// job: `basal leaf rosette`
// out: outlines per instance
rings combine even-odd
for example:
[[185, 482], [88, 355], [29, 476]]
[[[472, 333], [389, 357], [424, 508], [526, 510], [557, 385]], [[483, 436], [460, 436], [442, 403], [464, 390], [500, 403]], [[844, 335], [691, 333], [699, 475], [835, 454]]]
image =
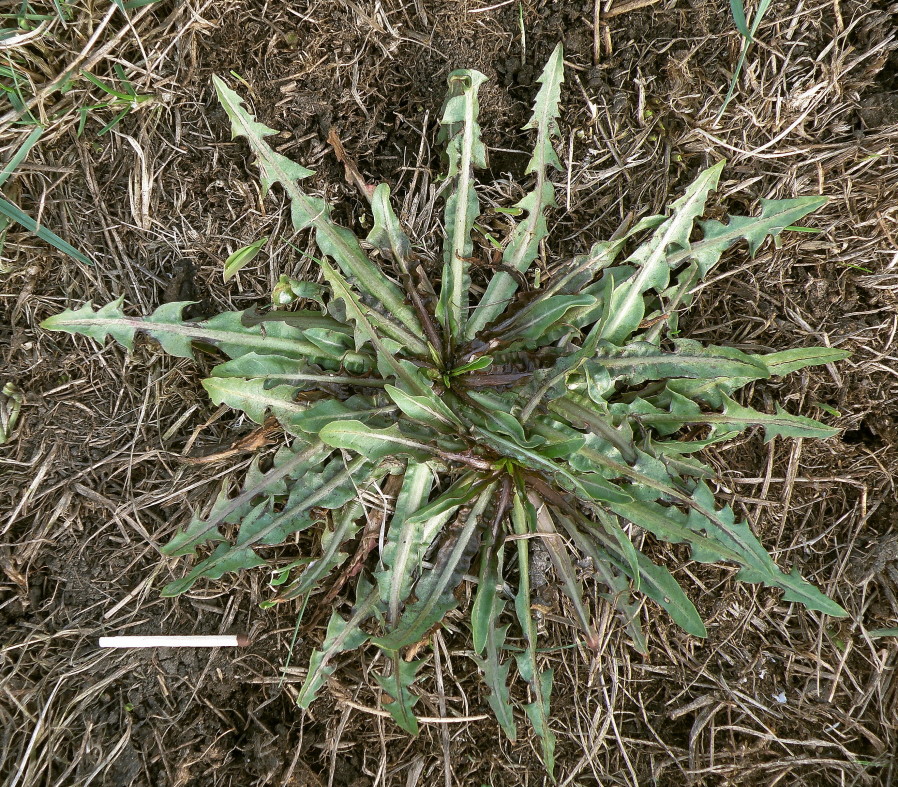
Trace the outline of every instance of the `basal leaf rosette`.
[[523, 712], [539, 739], [546, 768], [553, 769], [554, 738], [550, 717], [553, 675], [538, 654], [529, 569], [533, 538], [541, 540], [586, 646], [599, 644], [575, 561], [586, 558], [636, 649], [648, 648], [638, 612], [644, 598], [656, 603], [692, 636], [705, 636], [705, 627], [691, 600], [667, 568], [651, 561], [633, 542], [638, 532], [690, 547], [692, 560], [739, 566], [738, 579], [781, 590], [783, 599], [834, 617], [846, 612], [802, 577], [796, 567], [783, 572], [731, 507], [718, 504], [708, 484], [715, 474], [700, 458], [700, 449], [760, 426], [766, 438], [829, 438], [838, 430], [777, 405], [772, 413], [755, 410], [734, 398], [740, 387], [847, 356], [839, 349], [812, 347], [759, 355], [679, 337], [676, 317], [690, 304], [695, 286], [731, 246], [745, 240], [751, 253], [826, 202], [820, 196], [761, 202], [759, 215], [701, 221], [709, 194], [717, 187], [724, 161], [701, 171], [663, 215], [652, 215], [574, 258], [550, 266], [550, 276], [521, 298], [520, 287], [550, 234], [548, 211], [557, 206], [550, 176], [562, 167], [552, 144], [558, 133], [563, 63], [560, 44], [548, 60], [527, 126], [537, 137], [527, 171], [533, 188], [515, 205], [518, 221], [505, 240], [501, 262], [478, 299], [470, 281], [471, 259], [481, 254], [472, 231], [480, 211], [473, 172], [486, 163], [477, 117], [482, 73], [453, 71], [440, 129], [447, 153], [442, 280], [434, 287], [420, 267], [421, 253], [403, 229], [384, 183], [371, 194], [372, 229], [364, 241], [332, 220], [330, 206], [302, 188], [313, 173], [274, 150], [266, 140], [277, 133], [252, 117], [240, 97], [216, 77], [215, 87], [236, 136], [246, 140], [266, 191], [277, 185], [289, 196], [294, 229], [312, 231], [320, 252], [321, 283], [279, 282], [309, 308], [224, 313], [202, 321], [183, 320], [184, 303], [165, 304], [146, 318], [126, 316], [120, 300], [98, 309], [89, 304], [46, 319], [42, 327], [132, 346], [136, 332], [148, 334], [172, 354], [190, 358], [197, 343], [222, 355], [204, 384], [213, 403], [229, 405], [259, 425], [274, 416], [283, 428], [286, 440], [273, 457], [253, 463], [236, 495], [224, 488], [207, 513], [195, 516], [162, 551], [169, 556], [193, 556], [192, 568], [163, 591], [170, 596], [234, 572], [270, 565], [271, 549], [312, 528], [318, 551], [273, 567], [273, 601], [324, 605], [341, 596], [350, 610], [334, 609], [297, 701], [306, 708], [324, 687], [339, 654], [368, 645], [384, 652], [376, 679], [396, 724], [416, 732], [417, 678], [426, 672], [419, 646], [458, 603], [458, 586], [476, 579], [470, 618], [473, 657], [489, 689], [488, 701], [504, 733], [514, 741], [518, 729], [508, 681], [517, 674], [530, 688]]

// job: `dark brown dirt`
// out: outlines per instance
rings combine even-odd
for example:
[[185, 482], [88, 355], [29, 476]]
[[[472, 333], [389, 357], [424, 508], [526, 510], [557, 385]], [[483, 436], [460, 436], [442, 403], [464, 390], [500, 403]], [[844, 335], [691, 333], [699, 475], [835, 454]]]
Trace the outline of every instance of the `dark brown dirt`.
[[[232, 0], [191, 7], [165, 2], [145, 9], [113, 54], [139, 66], [135, 84], [158, 97], [100, 138], [96, 133], [110, 118], [97, 111], [77, 138], [73, 108], [86, 94], [47, 97], [48, 135], [5, 193], [98, 261], [88, 269], [15, 229], [7, 235], [0, 291], [0, 382], [15, 381], [26, 395], [21, 426], [0, 455], [0, 775], [4, 785], [232, 785], [543, 784], [545, 777], [523, 723], [519, 743], [509, 744], [491, 720], [423, 727], [413, 740], [380, 715], [365, 656], [344, 658], [327, 693], [305, 714], [292, 701], [321, 628], [302, 627], [282, 686], [278, 678], [291, 650], [296, 609], [259, 609], [267, 594], [265, 572], [203, 585], [179, 599], [160, 599], [162, 584], [184, 573], [184, 562], [160, 559], [157, 549], [195, 509], [207, 504], [236, 461], [194, 465], [182, 457], [228, 447], [252, 427], [231, 413], [216, 414], [199, 383], [210, 362], [171, 360], [147, 340], [134, 351], [40, 331], [36, 323], [70, 303], [124, 296], [141, 313], [193, 290], [204, 313], [260, 303], [281, 273], [304, 274], [307, 237], [292, 238], [280, 195], [262, 198], [243, 143], [233, 143], [209, 82], [212, 74], [237, 73], [260, 119], [280, 131], [278, 149], [317, 171], [310, 187], [332, 201], [337, 219], [359, 230], [367, 211], [325, 142], [333, 127], [369, 182], [389, 181], [424, 251], [436, 225], [413, 194], [427, 193], [441, 166], [435, 131], [447, 75], [455, 67], [475, 67], [487, 74], [480, 115], [491, 163], [481, 180], [490, 199], [513, 200], [527, 160], [525, 123], [540, 66], [560, 38], [568, 61], [561, 156], [568, 163], [549, 251], [563, 257], [614, 231], [628, 213], [658, 213], [703, 165], [730, 157], [718, 200], [734, 212], [749, 212], [759, 199], [822, 192], [833, 198], [810, 222], [821, 234], [791, 236], [782, 250], [729, 254], [682, 325], [684, 335], [756, 351], [824, 343], [853, 350], [851, 360], [748, 390], [753, 403], [824, 418], [846, 430], [830, 442], [764, 442], [754, 434], [712, 453], [721, 488], [784, 567], [797, 567], [852, 612], [845, 622], [804, 613], [768, 589], [736, 583], [731, 569], [685, 564], [685, 552], [646, 543], [646, 550], [678, 571], [708, 623], [709, 638], [699, 643], [646, 607], [653, 655], [641, 660], [613, 630], [598, 660], [564, 648], [572, 632], [549, 619], [546, 660], [557, 670], [554, 700], [559, 781], [572, 785], [888, 785], [896, 781], [896, 640], [867, 638], [865, 630], [897, 626], [895, 560], [876, 561], [895, 531], [898, 418], [894, 342], [898, 317], [898, 199], [895, 4], [846, 0], [814, 6], [792, 0], [770, 9], [726, 117], [713, 126], [739, 46], [725, 2], [672, 0], [613, 17], [618, 1], [602, 4], [613, 51], [593, 60], [593, 3], [522, 0], [479, 13], [489, 2], [309, 2], [269, 4]], [[254, 644], [237, 652], [100, 653], [97, 635], [247, 631]], [[477, 717], [489, 711], [460, 624], [444, 633], [448, 715]], [[221, 264], [230, 252], [264, 234], [275, 240], [230, 286], [221, 283]], [[436, 686], [425, 681], [419, 713], [439, 716]], [[74, 36], [68, 62], [89, 35]], [[7, 128], [7, 152], [22, 138]], [[102, 58], [95, 73], [112, 73]]]

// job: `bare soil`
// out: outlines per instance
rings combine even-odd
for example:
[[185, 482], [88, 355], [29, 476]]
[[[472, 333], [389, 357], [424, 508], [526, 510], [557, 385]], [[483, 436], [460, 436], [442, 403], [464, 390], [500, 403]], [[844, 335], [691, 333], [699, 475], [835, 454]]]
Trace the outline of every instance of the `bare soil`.
[[[302, 277], [311, 267], [291, 243], [315, 253], [307, 236], [293, 237], [281, 196], [262, 197], [244, 145], [233, 142], [209, 78], [233, 72], [261, 120], [280, 131], [278, 149], [317, 171], [311, 187], [335, 204], [337, 219], [362, 231], [366, 210], [326, 140], [334, 129], [368, 182], [389, 181], [417, 238], [425, 247], [436, 226], [426, 207], [441, 166], [434, 133], [448, 72], [470, 66], [487, 74], [480, 114], [491, 167], [481, 175], [487, 197], [505, 204], [519, 196], [529, 141], [524, 125], [541, 65], [559, 39], [565, 44], [561, 197], [548, 250], [562, 257], [610, 235], [627, 216], [659, 212], [699, 169], [725, 156], [730, 162], [711, 212], [749, 212], [759, 201], [824, 192], [831, 202], [808, 222], [819, 234], [791, 233], [782, 247], [729, 253], [682, 324], [684, 335], [754, 351], [823, 344], [850, 349], [851, 360], [754, 386], [745, 394], [755, 405], [821, 417], [845, 431], [827, 442], [764, 440], [754, 433], [711, 454], [722, 497], [748, 518], [782, 567], [796, 567], [851, 611], [846, 621], [829, 620], [782, 601], [776, 592], [735, 582], [733, 569], [689, 564], [679, 547], [644, 547], [677, 571], [709, 625], [706, 641], [689, 638], [653, 607], [645, 607], [652, 656], [633, 653], [603, 603], [594, 600], [604, 644], [594, 660], [571, 648], [572, 629], [547, 616], [544, 657], [557, 673], [553, 698], [559, 782], [566, 785], [808, 785], [887, 785], [895, 783], [898, 639], [870, 639], [869, 630], [898, 626], [898, 557], [894, 479], [898, 466], [898, 358], [893, 347], [898, 325], [898, 4], [880, 0], [784, 1], [771, 7], [722, 122], [714, 124], [741, 44], [724, 0], [605, 1], [344, 0], [161, 2], [110, 15], [75, 4], [71, 21], [17, 50], [39, 91], [31, 111], [48, 126], [43, 139], [5, 188], [6, 196], [97, 261], [83, 266], [14, 226], [6, 235], [0, 278], [0, 384], [13, 381], [25, 394], [21, 425], [0, 453], [0, 778], [7, 787], [42, 785], [534, 785], [548, 783], [522, 719], [518, 744], [506, 742], [489, 714], [461, 617], [434, 639], [444, 676], [425, 685], [419, 713], [463, 719], [451, 724], [424, 723], [419, 737], [407, 737], [382, 711], [366, 657], [348, 656], [310, 713], [293, 703], [310, 651], [324, 636], [320, 623], [295, 630], [296, 608], [259, 609], [267, 594], [264, 571], [207, 583], [176, 599], [160, 599], [159, 588], [185, 572], [185, 561], [161, 558], [157, 549], [252, 456], [227, 450], [253, 426], [209, 403], [199, 383], [212, 360], [172, 360], [148, 340], [133, 351], [39, 330], [38, 321], [78, 301], [106, 303], [118, 295], [143, 314], [168, 299], [196, 298], [198, 314], [262, 303], [281, 272]], [[155, 95], [100, 137], [113, 111], [94, 110], [79, 137], [77, 109], [101, 101], [103, 93], [82, 79], [67, 94], [44, 89], [71, 67], [114, 79], [113, 62], [128, 68], [137, 91]], [[246, 631], [253, 645], [238, 651], [100, 652], [98, 635]], [[265, 234], [273, 238], [254, 264], [225, 286], [220, 273], [227, 254]], [[29, 131], [0, 103], [0, 144], [6, 161]]]

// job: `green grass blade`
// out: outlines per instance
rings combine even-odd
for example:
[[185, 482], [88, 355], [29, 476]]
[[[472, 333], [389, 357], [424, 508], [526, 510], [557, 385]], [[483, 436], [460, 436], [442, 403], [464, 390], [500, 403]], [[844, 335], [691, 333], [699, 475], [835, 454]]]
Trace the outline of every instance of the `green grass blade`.
[[735, 26], [743, 38], [742, 44], [736, 66], [724, 101], [712, 124], [719, 122], [732, 98], [749, 49], [754, 40], [755, 34], [764, 16], [768, 10], [772, 0], [760, 0], [759, 4], [749, 29], [746, 19], [742, 0], [730, 0], [730, 4]]
[[86, 256], [70, 244], [48, 229], [38, 225], [34, 219], [11, 202], [0, 196], [0, 214], [20, 224], [39, 238], [76, 260], [92, 266], [93, 262]]
[[268, 240], [267, 236], [239, 249], [230, 255], [225, 262], [223, 270], [223, 278], [226, 283], [238, 272], [247, 265], [254, 260]]
[[30, 151], [39, 140], [45, 129], [41, 126], [36, 126], [30, 133], [9, 160], [0, 171], [0, 185], [1, 187], [17, 169], [25, 159]]

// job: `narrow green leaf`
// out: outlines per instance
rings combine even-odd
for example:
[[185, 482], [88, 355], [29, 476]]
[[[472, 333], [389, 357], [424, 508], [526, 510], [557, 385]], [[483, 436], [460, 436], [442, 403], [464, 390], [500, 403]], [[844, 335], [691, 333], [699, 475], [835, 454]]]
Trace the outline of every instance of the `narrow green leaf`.
[[747, 24], [742, 0], [730, 0], [730, 6], [734, 24], [739, 33], [746, 38], [750, 38], [750, 32]]
[[41, 226], [30, 216], [14, 204], [4, 198], [0, 197], [0, 214], [18, 223], [34, 234], [40, 239], [56, 248], [74, 259], [90, 266], [94, 264], [88, 257], [79, 251], [73, 246], [45, 227]]
[[385, 254], [389, 254], [397, 264], [406, 267], [411, 250], [411, 244], [398, 219], [390, 203], [390, 189], [388, 184], [382, 183], [375, 188], [372, 196], [371, 207], [374, 220], [373, 226], [367, 237], [367, 241], [379, 249]]
[[376, 577], [382, 600], [387, 606], [387, 618], [390, 625], [395, 625], [399, 618], [400, 605], [405, 602], [411, 591], [414, 577], [426, 552], [442, 526], [449, 518], [455, 508], [425, 520], [411, 519], [422, 507], [429, 495], [433, 481], [433, 469], [427, 464], [409, 460], [381, 554], [384, 570], [377, 572]]
[[494, 713], [501, 728], [511, 742], [517, 741], [517, 732], [508, 684], [508, 677], [511, 665], [511, 660], [500, 661], [499, 655], [504, 645], [509, 625], [499, 627], [496, 622], [503, 606], [497, 604], [494, 609], [495, 613], [487, 622], [484, 647], [486, 651], [484, 658], [476, 655], [472, 657], [483, 674], [483, 679], [490, 691], [487, 701]]
[[479, 202], [474, 185], [473, 168], [486, 168], [486, 150], [481, 140], [477, 117], [479, 109], [477, 94], [480, 86], [487, 78], [476, 70], [457, 70], [448, 74], [449, 94], [443, 109], [441, 137], [447, 143], [448, 173], [450, 189], [446, 202], [445, 213], [446, 239], [444, 245], [444, 267], [438, 314], [448, 337], [455, 342], [461, 341], [467, 316], [468, 294], [470, 283], [468, 259], [473, 255], [472, 227], [479, 214]]
[[423, 462], [432, 457], [434, 452], [430, 446], [418, 442], [405, 436], [396, 424], [385, 429], [374, 429], [357, 420], [349, 420], [330, 423], [319, 431], [319, 436], [325, 443], [334, 447], [351, 450], [374, 462], [396, 455], [410, 456]]
[[418, 600], [407, 607], [396, 628], [374, 641], [378, 646], [390, 650], [397, 650], [414, 644], [420, 640], [430, 628], [439, 623], [448, 611], [458, 605], [454, 591], [461, 581], [479, 547], [479, 531], [480, 519], [492, 495], [493, 483], [480, 494], [471, 510], [462, 510], [457, 517], [456, 521], [448, 530], [444, 541], [434, 559], [432, 568], [425, 571], [413, 589]]
[[472, 639], [475, 653], [483, 654], [489, 635], [490, 626], [494, 624], [504, 605], [497, 592], [502, 575], [502, 567], [504, 559], [504, 546], [501, 536], [497, 534], [495, 539], [490, 535], [482, 541], [478, 577], [478, 584], [471, 614]]
[[225, 262], [223, 270], [223, 278], [226, 283], [238, 272], [247, 265], [252, 262], [267, 242], [268, 238], [267, 236], [239, 249], [230, 255]]
[[898, 628], [881, 628], [867, 631], [868, 636], [872, 638], [889, 637], [898, 637]]
[[354, 538], [360, 529], [357, 521], [364, 516], [364, 509], [356, 499], [346, 504], [337, 518], [333, 529], [325, 528], [321, 537], [321, 554], [316, 558], [309, 561], [300, 575], [278, 593], [277, 600], [283, 602], [304, 596], [312, 592], [327, 575], [346, 561], [348, 553], [340, 551], [340, 547]]
[[799, 348], [763, 355], [758, 358], [769, 368], [771, 376], [782, 376], [807, 367], [828, 364], [850, 357], [851, 353], [847, 351], [826, 347], [809, 347], [807, 348]]
[[[356, 350], [358, 351], [367, 340], [374, 347], [381, 362], [387, 364], [401, 381], [408, 386], [409, 390], [424, 395], [424, 390], [420, 382], [405, 369], [395, 357], [395, 353], [382, 339], [380, 331], [390, 335], [390, 329], [384, 317], [366, 306], [355, 296], [346, 280], [326, 262], [321, 262], [321, 268], [324, 276], [332, 288], [334, 298], [339, 299], [345, 306], [347, 319], [353, 320], [356, 326]], [[414, 353], [423, 348], [424, 354], [428, 353], [426, 344], [417, 339], [404, 337], [396, 340], [405, 343]], [[404, 331], [393, 331], [403, 337]], [[420, 345], [416, 351], [416, 345]]]
[[518, 537], [516, 541], [519, 573], [518, 591], [515, 598], [515, 609], [524, 636], [526, 647], [524, 653], [516, 655], [519, 674], [530, 686], [532, 701], [525, 706], [525, 711], [534, 730], [540, 740], [543, 762], [550, 778], [554, 780], [554, 754], [556, 738], [549, 725], [550, 700], [553, 676], [551, 668], [541, 672], [536, 660], [536, 646], [537, 634], [531, 611], [529, 544], [527, 536], [536, 532], [536, 512], [525, 496], [520, 484], [513, 498], [512, 519], [515, 533]]
[[9, 160], [0, 171], [0, 186], [2, 186], [24, 161], [31, 150], [37, 143], [45, 130], [43, 126], [36, 125]]
[[493, 359], [489, 356], [482, 356], [470, 362], [457, 367], [450, 372], [450, 376], [458, 376], [465, 373], [479, 371], [487, 368], [492, 365]]
[[330, 373], [324, 374], [316, 367], [299, 360], [278, 355], [262, 355], [251, 351], [235, 359], [219, 364], [212, 369], [210, 374], [214, 377], [240, 377], [266, 380], [270, 385], [279, 382], [292, 384], [298, 391], [324, 386], [346, 386], [383, 388], [386, 384], [382, 379]]
[[536, 512], [535, 520], [537, 532], [543, 535], [542, 544], [548, 553], [557, 577], [561, 581], [563, 590], [573, 604], [579, 624], [590, 647], [595, 648], [598, 639], [583, 601], [583, 588], [576, 574], [569, 552], [556, 528], [555, 523], [549, 510], [532, 491], [528, 497]]
[[[566, 516], [557, 513], [558, 520], [581, 552], [592, 560], [592, 567], [598, 579], [607, 586], [610, 592], [601, 595], [618, 612], [623, 626], [630, 636], [637, 651], [644, 654], [649, 651], [639, 618], [640, 605], [632, 600], [633, 595], [628, 577], [619, 567], [619, 562], [614, 559], [598, 544], [593, 532], [595, 529], [591, 522], [581, 528]], [[588, 535], [584, 530], [590, 531]]]
[[597, 299], [591, 295], [582, 294], [578, 295], [558, 295], [540, 299], [535, 306], [516, 320], [511, 320], [505, 334], [506, 339], [523, 339], [540, 346], [544, 343], [546, 334], [553, 328], [565, 323], [565, 314], [578, 307], [587, 307], [597, 303]]

